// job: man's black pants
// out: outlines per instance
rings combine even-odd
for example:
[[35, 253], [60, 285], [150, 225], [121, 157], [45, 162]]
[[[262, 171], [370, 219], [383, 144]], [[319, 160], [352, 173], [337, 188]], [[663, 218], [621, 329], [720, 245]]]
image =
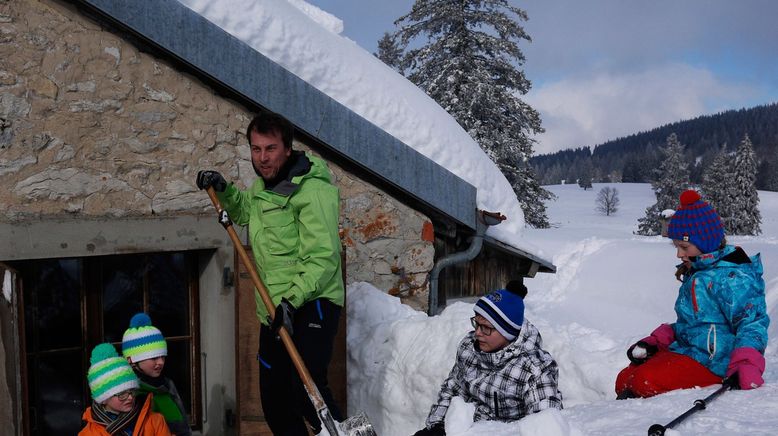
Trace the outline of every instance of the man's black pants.
[[[304, 419], [308, 421], [316, 434], [321, 430], [321, 424], [296, 370], [282, 342], [264, 323], [260, 329], [259, 347], [260, 393], [265, 418], [274, 436], [308, 436]], [[293, 327], [293, 341], [332, 415], [335, 420], [342, 421], [341, 412], [335, 404], [327, 380], [327, 370], [332, 354], [334, 339], [337, 331], [341, 307], [325, 299], [317, 299], [303, 305], [295, 311]]]

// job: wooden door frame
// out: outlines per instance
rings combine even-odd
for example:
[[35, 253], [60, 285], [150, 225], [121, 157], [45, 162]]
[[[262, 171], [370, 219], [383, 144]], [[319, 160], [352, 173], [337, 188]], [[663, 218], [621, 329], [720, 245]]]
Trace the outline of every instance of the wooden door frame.
[[2, 334], [12, 342], [12, 349], [4, 346], [5, 364], [4, 382], [8, 385], [11, 404], [11, 414], [16, 435], [24, 435], [29, 434], [29, 418], [27, 408], [23, 405], [27, 404], [27, 382], [21, 376], [26, 370], [24, 343], [21, 339], [24, 313], [22, 302], [23, 295], [21, 278], [17, 271], [4, 263], [0, 261], [0, 270], [3, 282], [1, 292], [6, 292], [6, 274], [10, 274], [10, 299], [6, 299], [7, 295], [3, 296], [1, 304], [7, 307], [10, 319], [0, 319], [3, 324]]

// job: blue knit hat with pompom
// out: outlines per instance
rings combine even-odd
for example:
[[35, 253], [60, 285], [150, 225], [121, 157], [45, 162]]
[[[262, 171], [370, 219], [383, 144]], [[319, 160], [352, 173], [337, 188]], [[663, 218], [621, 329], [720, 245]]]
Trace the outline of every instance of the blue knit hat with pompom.
[[473, 311], [486, 319], [509, 341], [513, 340], [519, 335], [524, 318], [524, 302], [522, 296], [507, 289], [501, 289], [492, 292], [480, 298], [476, 303]]
[[719, 248], [724, 237], [724, 226], [716, 210], [703, 200], [698, 192], [691, 190], [686, 190], [680, 196], [680, 206], [670, 219], [667, 230], [667, 234], [670, 239], [691, 242], [703, 253], [710, 253]]
[[134, 363], [163, 356], [167, 356], [167, 345], [163, 336], [160, 331], [152, 325], [150, 317], [145, 313], [141, 312], [133, 316], [130, 322], [130, 327], [125, 331], [122, 341], [122, 351], [124, 356], [128, 358]]

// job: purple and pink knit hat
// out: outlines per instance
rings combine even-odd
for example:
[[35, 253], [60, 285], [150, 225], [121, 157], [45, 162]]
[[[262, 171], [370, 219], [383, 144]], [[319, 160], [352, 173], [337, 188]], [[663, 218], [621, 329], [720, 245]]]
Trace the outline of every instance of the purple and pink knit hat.
[[724, 226], [716, 210], [703, 200], [698, 192], [691, 190], [686, 190], [680, 196], [681, 205], [671, 218], [666, 232], [669, 238], [693, 243], [703, 253], [710, 253], [718, 249], [724, 237]]

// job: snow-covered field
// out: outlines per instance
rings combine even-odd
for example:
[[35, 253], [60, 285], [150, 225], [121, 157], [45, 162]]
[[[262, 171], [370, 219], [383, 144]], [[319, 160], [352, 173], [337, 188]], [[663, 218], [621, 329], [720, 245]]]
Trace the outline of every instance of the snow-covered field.
[[[554, 228], [543, 230], [525, 229], [523, 237], [539, 248], [559, 268], [557, 274], [541, 274], [525, 281], [529, 289], [526, 316], [540, 329], [545, 345], [560, 365], [560, 387], [564, 396], [564, 411], [546, 411], [513, 423], [472, 422], [472, 409], [463, 403], [454, 405], [448, 412], [447, 435], [644, 435], [653, 423], [665, 424], [692, 406], [695, 399], [707, 397], [716, 387], [671, 392], [654, 398], [614, 401], [613, 383], [619, 370], [628, 364], [625, 349], [661, 323], [675, 321], [673, 307], [678, 287], [674, 277], [675, 251], [666, 238], [636, 236], [637, 220], [654, 200], [649, 184], [597, 184], [587, 192], [575, 185], [547, 186], [559, 199], [549, 204], [549, 216]], [[473, 304], [458, 302], [447, 307], [440, 316], [431, 317], [400, 304], [398, 300], [362, 283], [348, 287], [349, 392], [350, 415], [359, 410], [365, 411], [381, 436], [410, 435], [422, 427], [430, 405], [453, 362], [456, 344], [468, 330]], [[754, 391], [729, 391], [668, 434], [699, 435], [778, 435], [778, 315], [778, 192], [760, 192], [763, 235], [756, 237], [728, 237], [729, 242], [743, 247], [750, 255], [761, 251], [765, 272], [767, 306], [772, 321], [767, 352], [766, 385]], [[594, 211], [596, 194], [604, 185], [617, 188], [622, 205], [615, 215], [608, 217]]]

